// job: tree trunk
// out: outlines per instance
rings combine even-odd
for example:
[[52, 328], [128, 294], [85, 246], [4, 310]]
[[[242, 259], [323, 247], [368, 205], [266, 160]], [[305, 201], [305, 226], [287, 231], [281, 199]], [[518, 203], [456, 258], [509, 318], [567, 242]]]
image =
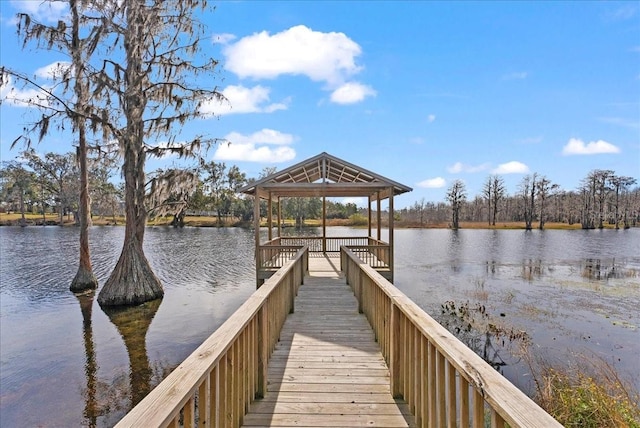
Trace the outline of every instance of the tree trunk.
[[147, 214], [145, 204], [145, 165], [146, 155], [144, 143], [144, 113], [147, 101], [144, 94], [145, 77], [142, 64], [144, 32], [144, 19], [142, 11], [145, 6], [143, 1], [128, 2], [126, 18], [129, 29], [125, 34], [126, 59], [127, 63], [125, 101], [126, 128], [120, 137], [124, 153], [125, 204], [126, 216], [125, 236], [123, 249], [115, 268], [103, 287], [98, 297], [98, 303], [102, 306], [136, 305], [163, 297], [164, 293], [160, 281], [153, 272], [143, 250], [143, 243]]
[[73, 292], [79, 292], [90, 289], [96, 289], [98, 284], [97, 280], [93, 274], [90, 256], [89, 242], [90, 210], [90, 202], [88, 184], [87, 157], [87, 151], [84, 124], [82, 119], [79, 124], [79, 138], [78, 161], [80, 165], [80, 197], [79, 212], [80, 236], [79, 240], [80, 246], [80, 254], [78, 270], [71, 284], [70, 289]]
[[[90, 257], [89, 240], [89, 227], [91, 222], [90, 211], [90, 202], [87, 165], [87, 150], [85, 120], [83, 117], [75, 117], [75, 125], [78, 131], [78, 162], [80, 170], [80, 196], [77, 221], [80, 227], [79, 245], [80, 245], [78, 270], [70, 286], [70, 291], [77, 292], [97, 288], [98, 283], [93, 273]], [[83, 77], [82, 49], [80, 48], [79, 19], [78, 5], [76, 0], [70, 0], [70, 9], [72, 16], [72, 45], [77, 48], [73, 50], [73, 61], [75, 73], [75, 84], [76, 104], [83, 108], [88, 104], [88, 92]]]
[[21, 215], [20, 226], [25, 228], [26, 224], [25, 208], [24, 199], [24, 190], [20, 188], [20, 207]]
[[145, 256], [141, 244], [135, 235], [126, 236], [123, 250], [114, 270], [99, 293], [98, 302], [101, 306], [123, 306], [138, 305], [148, 301], [154, 300], [162, 297], [164, 293], [160, 281], [153, 272], [148, 261]]

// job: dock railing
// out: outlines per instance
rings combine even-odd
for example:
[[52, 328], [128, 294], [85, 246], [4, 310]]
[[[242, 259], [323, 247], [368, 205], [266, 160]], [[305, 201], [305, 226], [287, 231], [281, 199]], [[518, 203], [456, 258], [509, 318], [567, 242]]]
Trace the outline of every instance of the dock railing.
[[341, 266], [347, 280], [357, 298], [360, 312], [364, 313], [372, 327], [390, 371], [391, 391], [395, 398], [404, 398], [415, 418], [418, 427], [485, 427], [488, 422], [491, 427], [504, 427], [506, 422], [511, 427], [562, 427], [558, 422], [481, 358], [426, 313], [398, 289], [344, 245], [341, 249]]
[[265, 395], [267, 387], [267, 366], [270, 356], [278, 341], [281, 329], [288, 314], [294, 312], [294, 299], [308, 269], [308, 246], [299, 249], [293, 258], [289, 261], [248, 298], [238, 310], [182, 363], [157, 386], [115, 426], [120, 428], [149, 426], [158, 427], [235, 427], [240, 426], [251, 402]]
[[339, 253], [342, 246], [347, 246], [364, 261], [384, 275], [390, 271], [390, 248], [389, 244], [371, 237], [333, 237], [302, 236], [298, 237], [277, 237], [258, 246], [257, 255], [257, 279], [261, 281], [268, 278], [272, 275], [297, 253], [300, 248], [306, 245], [311, 253]]

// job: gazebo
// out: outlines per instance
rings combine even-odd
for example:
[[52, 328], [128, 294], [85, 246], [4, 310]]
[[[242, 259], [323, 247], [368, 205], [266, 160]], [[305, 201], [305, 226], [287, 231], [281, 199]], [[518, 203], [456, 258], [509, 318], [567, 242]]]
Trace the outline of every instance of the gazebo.
[[[341, 245], [346, 245], [389, 280], [393, 281], [394, 205], [394, 196], [411, 191], [411, 188], [324, 152], [318, 155], [261, 179], [241, 188], [240, 192], [254, 196], [254, 216], [257, 274], [258, 286], [269, 277], [293, 254], [303, 245], [308, 245], [311, 253], [339, 253]], [[368, 237], [327, 237], [326, 220], [326, 198], [339, 197], [368, 197]], [[322, 236], [296, 237], [284, 237], [282, 233], [281, 198], [294, 198], [297, 197], [313, 197], [322, 198]], [[260, 200], [267, 200], [267, 242], [260, 243]], [[388, 198], [388, 243], [381, 240], [382, 223], [381, 214], [381, 202]], [[273, 203], [277, 204], [277, 237], [273, 236]], [[372, 236], [372, 205], [376, 202], [376, 236]]]

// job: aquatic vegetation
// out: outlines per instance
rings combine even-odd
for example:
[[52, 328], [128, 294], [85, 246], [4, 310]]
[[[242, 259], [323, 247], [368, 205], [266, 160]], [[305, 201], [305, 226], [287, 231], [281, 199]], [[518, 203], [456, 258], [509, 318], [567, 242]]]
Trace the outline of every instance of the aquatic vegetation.
[[640, 394], [631, 385], [620, 378], [614, 366], [599, 357], [587, 357], [582, 355], [575, 357], [573, 366], [565, 367], [553, 367], [545, 362], [538, 364], [539, 368], [534, 373], [536, 392], [534, 399], [548, 412], [566, 427], [623, 427], [636, 428], [640, 427]]

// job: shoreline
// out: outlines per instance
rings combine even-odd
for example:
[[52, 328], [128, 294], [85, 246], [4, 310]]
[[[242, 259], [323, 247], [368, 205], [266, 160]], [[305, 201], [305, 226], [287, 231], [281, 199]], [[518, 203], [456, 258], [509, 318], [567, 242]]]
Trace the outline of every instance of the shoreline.
[[[186, 216], [183, 227], [241, 227], [248, 228], [252, 227], [252, 221], [246, 222], [224, 219], [220, 225], [216, 217]], [[487, 222], [460, 222], [460, 229], [526, 230], [524, 222], [496, 222], [495, 226], [487, 224]], [[394, 222], [394, 228], [399, 229], [450, 229], [449, 223], [445, 222], [435, 223], [425, 223], [407, 222], [399, 220]], [[125, 226], [125, 221], [124, 217], [101, 218], [97, 217], [92, 220], [93, 226]], [[544, 224], [544, 230], [583, 230], [580, 223], [571, 224], [555, 222], [549, 222]], [[20, 226], [21, 214], [14, 214], [0, 213], [0, 226]], [[349, 219], [329, 219], [326, 223], [328, 227], [337, 226], [363, 228], [367, 226]], [[171, 223], [172, 218], [164, 217], [147, 221], [147, 227], [173, 227]], [[26, 218], [27, 226], [43, 226], [43, 219], [41, 215], [27, 214]], [[58, 215], [46, 215], [44, 226], [60, 226]], [[320, 219], [305, 220], [303, 228], [312, 228], [323, 226]], [[77, 226], [72, 218], [65, 218], [62, 226]], [[283, 228], [294, 228], [295, 224], [292, 220], [288, 220], [284, 223]], [[605, 224], [603, 229], [615, 229], [615, 225]], [[262, 221], [261, 227], [266, 227], [266, 221]], [[536, 224], [532, 229], [538, 229]], [[383, 223], [383, 229], [387, 224]]]

